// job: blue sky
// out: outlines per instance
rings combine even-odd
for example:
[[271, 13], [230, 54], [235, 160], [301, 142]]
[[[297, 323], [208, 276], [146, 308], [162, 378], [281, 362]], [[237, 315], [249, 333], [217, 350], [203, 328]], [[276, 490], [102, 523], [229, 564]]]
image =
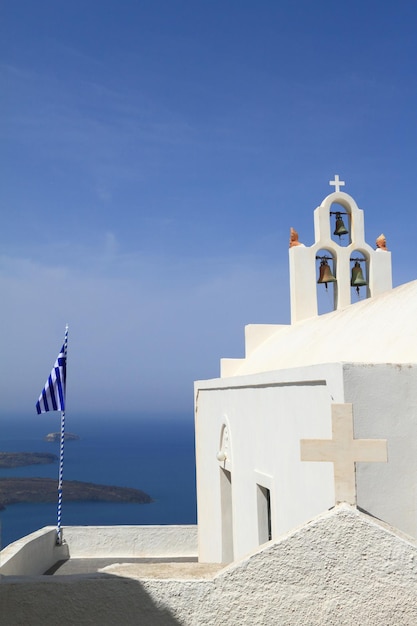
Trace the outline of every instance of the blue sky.
[[415, 279], [417, 100], [415, 23], [417, 8], [412, 2], [333, 2], [245, 0], [98, 0], [86, 2], [3, 0], [1, 11], [1, 147], [2, 161], [0, 251], [1, 345], [0, 412], [31, 412], [60, 347], [66, 323], [70, 324], [68, 410], [93, 412], [192, 412], [194, 379], [218, 377], [220, 357], [243, 357], [245, 323], [289, 323], [288, 248], [289, 228], [294, 225], [306, 246], [313, 243], [313, 211], [331, 190], [327, 182], [338, 172], [365, 215], [366, 237], [371, 246], [382, 231], [393, 254], [394, 285]]

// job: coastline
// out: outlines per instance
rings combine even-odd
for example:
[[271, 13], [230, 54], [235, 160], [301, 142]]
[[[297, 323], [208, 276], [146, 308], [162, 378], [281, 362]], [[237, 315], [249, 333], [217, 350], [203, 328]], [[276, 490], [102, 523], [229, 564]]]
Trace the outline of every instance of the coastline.
[[[42, 503], [55, 502], [57, 497], [57, 481], [50, 478], [0, 478], [0, 510], [4, 510], [6, 506], [21, 503]], [[141, 490], [135, 488], [111, 486], [79, 481], [64, 481], [62, 486], [66, 501], [83, 501], [149, 504], [153, 502], [152, 498]]]
[[57, 455], [55, 454], [44, 452], [0, 452], [0, 469], [8, 469], [33, 465], [43, 465], [55, 463], [58, 459]]
[[[64, 479], [108, 485], [120, 485], [140, 489], [151, 496], [153, 501], [151, 506], [128, 502], [68, 501], [64, 486], [62, 512], [62, 525], [168, 525], [196, 523], [195, 461], [193, 414], [185, 418], [180, 414], [149, 415], [145, 414], [104, 416], [100, 414], [72, 413], [67, 422], [70, 431], [79, 434], [81, 440], [72, 442], [65, 448]], [[16, 503], [0, 512], [0, 543], [2, 547], [38, 529], [56, 523], [58, 463], [0, 469], [0, 477], [43, 477], [53, 479], [55, 495], [54, 502]], [[26, 414], [2, 416], [0, 411], [0, 451], [23, 451], [32, 450], [59, 453], [59, 444], [42, 441], [45, 433], [56, 431], [58, 417], [53, 415], [38, 419]]]

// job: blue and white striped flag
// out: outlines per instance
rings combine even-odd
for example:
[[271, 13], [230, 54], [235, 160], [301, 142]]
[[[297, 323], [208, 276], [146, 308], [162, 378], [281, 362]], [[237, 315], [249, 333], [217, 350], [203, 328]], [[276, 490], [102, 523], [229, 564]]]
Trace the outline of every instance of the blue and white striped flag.
[[51, 411], [65, 411], [65, 398], [66, 376], [66, 344], [64, 343], [42, 392], [36, 405], [37, 413], [39, 414]]

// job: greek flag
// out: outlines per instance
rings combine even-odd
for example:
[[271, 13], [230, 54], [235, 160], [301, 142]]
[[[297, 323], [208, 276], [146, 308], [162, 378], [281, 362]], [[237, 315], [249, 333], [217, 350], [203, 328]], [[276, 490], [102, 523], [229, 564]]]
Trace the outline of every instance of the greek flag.
[[39, 414], [51, 411], [65, 411], [65, 396], [66, 374], [66, 345], [64, 343], [46, 383], [37, 403], [36, 404], [37, 413]]

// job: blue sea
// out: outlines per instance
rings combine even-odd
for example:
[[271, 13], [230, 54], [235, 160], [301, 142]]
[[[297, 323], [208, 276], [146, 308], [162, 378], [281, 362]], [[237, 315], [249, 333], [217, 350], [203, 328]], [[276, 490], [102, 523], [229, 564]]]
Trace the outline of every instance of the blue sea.
[[[66, 431], [79, 435], [79, 441], [65, 441], [64, 464], [64, 485], [62, 515], [62, 526], [71, 525], [195, 524], [196, 517], [194, 423], [192, 415], [116, 415], [112, 416], [78, 415], [66, 415]], [[52, 413], [39, 416], [15, 416], [11, 419], [0, 415], [0, 451], [51, 452], [59, 456], [59, 444], [44, 442], [43, 437], [49, 432], [58, 432], [60, 428], [60, 413]], [[0, 548], [46, 525], [56, 525], [56, 504], [21, 504], [7, 505], [6, 510], [0, 511]], [[150, 504], [79, 502], [65, 502], [65, 480], [75, 480], [142, 489], [155, 501]], [[0, 478], [10, 476], [33, 477], [49, 477], [58, 479], [58, 461], [50, 465], [29, 466], [12, 469], [0, 469]]]

